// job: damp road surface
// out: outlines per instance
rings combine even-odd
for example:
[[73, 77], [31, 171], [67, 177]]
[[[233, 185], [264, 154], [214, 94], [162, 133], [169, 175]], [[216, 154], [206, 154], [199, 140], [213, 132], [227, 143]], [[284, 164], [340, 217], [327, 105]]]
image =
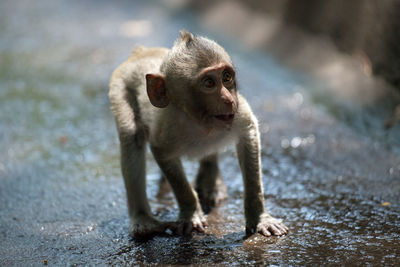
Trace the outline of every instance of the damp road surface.
[[[0, 7], [0, 266], [42, 266], [169, 264], [276, 265], [365, 265], [398, 265], [400, 255], [400, 183], [399, 124], [386, 131], [383, 126], [398, 98], [396, 91], [390, 90], [366, 105], [345, 101], [332, 90], [327, 93], [325, 80], [315, 79], [305, 71], [296, 70], [283, 65], [273, 54], [248, 48], [241, 42], [205, 26], [195, 10], [182, 8], [179, 1], [20, 1], [2, 0]], [[123, 183], [119, 168], [119, 143], [107, 96], [109, 78], [112, 71], [124, 60], [135, 45], [171, 46], [179, 30], [184, 28], [214, 38], [230, 52], [238, 70], [240, 90], [248, 99], [259, 119], [262, 138], [263, 181], [266, 207], [271, 214], [284, 220], [290, 229], [289, 235], [279, 237], [245, 236], [243, 209], [243, 188], [239, 167], [232, 147], [221, 155], [221, 169], [228, 191], [228, 199], [208, 215], [209, 226], [205, 234], [194, 234], [190, 237], [162, 236], [145, 241], [134, 241], [128, 234], [129, 223]], [[171, 193], [158, 196], [159, 170], [148, 153], [148, 192], [153, 213], [163, 220], [171, 220], [177, 217], [176, 203]], [[192, 181], [198, 166], [195, 162], [185, 161], [186, 174]]]

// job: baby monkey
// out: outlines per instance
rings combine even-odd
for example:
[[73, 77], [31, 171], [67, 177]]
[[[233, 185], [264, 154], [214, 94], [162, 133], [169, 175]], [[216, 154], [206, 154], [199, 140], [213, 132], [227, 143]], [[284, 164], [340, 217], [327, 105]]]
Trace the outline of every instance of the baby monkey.
[[[281, 221], [268, 214], [265, 209], [261, 176], [260, 139], [257, 121], [244, 97], [238, 93], [234, 67], [230, 57], [222, 47], [212, 40], [182, 30], [172, 49], [139, 47], [133, 51], [128, 60], [116, 69], [111, 77], [109, 95], [119, 134], [122, 172], [127, 193], [128, 208], [131, 221], [131, 233], [135, 238], [164, 232], [167, 227], [179, 234], [187, 234], [195, 230], [203, 233], [207, 224], [203, 210], [209, 211], [216, 203], [217, 181], [220, 177], [217, 152], [231, 143], [236, 144], [238, 158], [244, 181], [244, 206], [246, 222], [246, 231], [248, 235], [258, 232], [265, 236], [286, 234], [289, 230]], [[161, 222], [154, 218], [148, 203], [146, 192], [146, 142], [150, 144], [151, 151], [163, 174], [170, 184], [179, 205], [179, 220], [173, 223]], [[187, 180], [181, 162], [183, 156], [200, 159], [200, 168], [195, 182], [196, 192]]]

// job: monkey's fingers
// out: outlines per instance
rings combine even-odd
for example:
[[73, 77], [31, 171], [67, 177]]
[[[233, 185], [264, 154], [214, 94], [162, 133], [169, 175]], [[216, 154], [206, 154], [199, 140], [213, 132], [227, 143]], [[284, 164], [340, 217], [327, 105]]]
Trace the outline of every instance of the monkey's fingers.
[[283, 231], [282, 233], [281, 230], [277, 227], [278, 226], [273, 224], [269, 226], [268, 229], [273, 235], [279, 235], [277, 236], [283, 235]]
[[276, 225], [280, 230], [282, 233], [287, 234], [289, 230], [288, 226], [287, 228], [283, 223], [278, 224]]
[[[289, 230], [280, 220], [275, 220], [271, 222], [270, 221], [267, 227], [268, 231], [272, 234], [277, 236], [281, 236], [287, 234]], [[259, 232], [261, 232], [260, 230]]]
[[259, 231], [261, 234], [268, 237], [271, 236], [271, 232], [269, 231], [268, 230], [266, 227], [261, 227], [261, 229]]
[[192, 222], [183, 221], [179, 222], [176, 222], [173, 227], [174, 228], [168, 228], [171, 229], [175, 234], [180, 235], [189, 235], [194, 231], [196, 231], [200, 233], [204, 233], [207, 225], [206, 222]]
[[282, 220], [278, 219], [275, 218], [266, 213], [266, 214], [262, 215], [261, 220], [257, 225], [256, 227], [254, 226], [246, 226], [246, 232], [247, 236], [249, 236], [257, 232], [267, 237], [272, 236], [270, 235], [281, 236], [287, 234], [289, 230], [283, 223]]
[[195, 223], [193, 226], [194, 229], [201, 233], [204, 233], [205, 231], [205, 227], [207, 226], [203, 224], [203, 222], [199, 223]]
[[192, 222], [180, 222], [176, 225], [174, 233], [175, 232], [178, 235], [190, 235], [195, 228]]

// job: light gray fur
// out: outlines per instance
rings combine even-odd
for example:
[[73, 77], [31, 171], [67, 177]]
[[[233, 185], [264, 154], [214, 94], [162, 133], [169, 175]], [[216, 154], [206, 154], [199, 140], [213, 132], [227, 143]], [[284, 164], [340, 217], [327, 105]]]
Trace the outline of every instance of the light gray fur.
[[[230, 144], [236, 144], [240, 166], [243, 174], [245, 193], [244, 199], [246, 222], [246, 229], [250, 232], [260, 232], [266, 236], [270, 232], [277, 235], [285, 234], [288, 229], [265, 212], [261, 175], [260, 140], [257, 120], [243, 96], [237, 94], [238, 108], [231, 126], [206, 130], [188, 114], [186, 105], [191, 102], [184, 90], [189, 90], [194, 77], [204, 68], [223, 62], [232, 65], [232, 61], [224, 49], [215, 42], [204, 37], [195, 36], [183, 30], [171, 50], [163, 48], [150, 48], [140, 47], [133, 51], [128, 60], [115, 70], [110, 82], [109, 96], [113, 113], [116, 119], [121, 147], [121, 167], [127, 193], [128, 206], [132, 224], [132, 231], [135, 236], [161, 232], [165, 229], [166, 225], [153, 218], [146, 196], [146, 180], [145, 143], [149, 143], [154, 156], [164, 175], [170, 183], [179, 204], [181, 225], [192, 225], [185, 230], [183, 226], [179, 230], [189, 231], [193, 228], [203, 230], [205, 219], [196, 193], [187, 181], [180, 158], [186, 156], [202, 159], [199, 176], [198, 187], [209, 195], [213, 188], [203, 188], [206, 186], [215, 187], [216, 181], [220, 174], [217, 164], [217, 153]], [[171, 99], [170, 104], [164, 108], [157, 108], [151, 105], [146, 92], [145, 74], [161, 74], [165, 79], [165, 84]]]

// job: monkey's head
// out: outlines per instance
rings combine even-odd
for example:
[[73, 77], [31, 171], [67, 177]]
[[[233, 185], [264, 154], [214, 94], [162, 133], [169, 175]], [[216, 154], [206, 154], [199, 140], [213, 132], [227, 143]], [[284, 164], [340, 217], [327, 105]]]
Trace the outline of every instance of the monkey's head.
[[215, 42], [204, 37], [195, 36], [186, 31], [181, 31], [179, 37], [163, 62], [160, 69], [161, 74], [146, 74], [147, 90], [150, 101], [156, 107], [163, 108], [172, 105], [200, 123], [206, 127], [228, 127], [232, 124], [238, 105], [235, 71], [231, 60], [229, 56], [223, 48]]

